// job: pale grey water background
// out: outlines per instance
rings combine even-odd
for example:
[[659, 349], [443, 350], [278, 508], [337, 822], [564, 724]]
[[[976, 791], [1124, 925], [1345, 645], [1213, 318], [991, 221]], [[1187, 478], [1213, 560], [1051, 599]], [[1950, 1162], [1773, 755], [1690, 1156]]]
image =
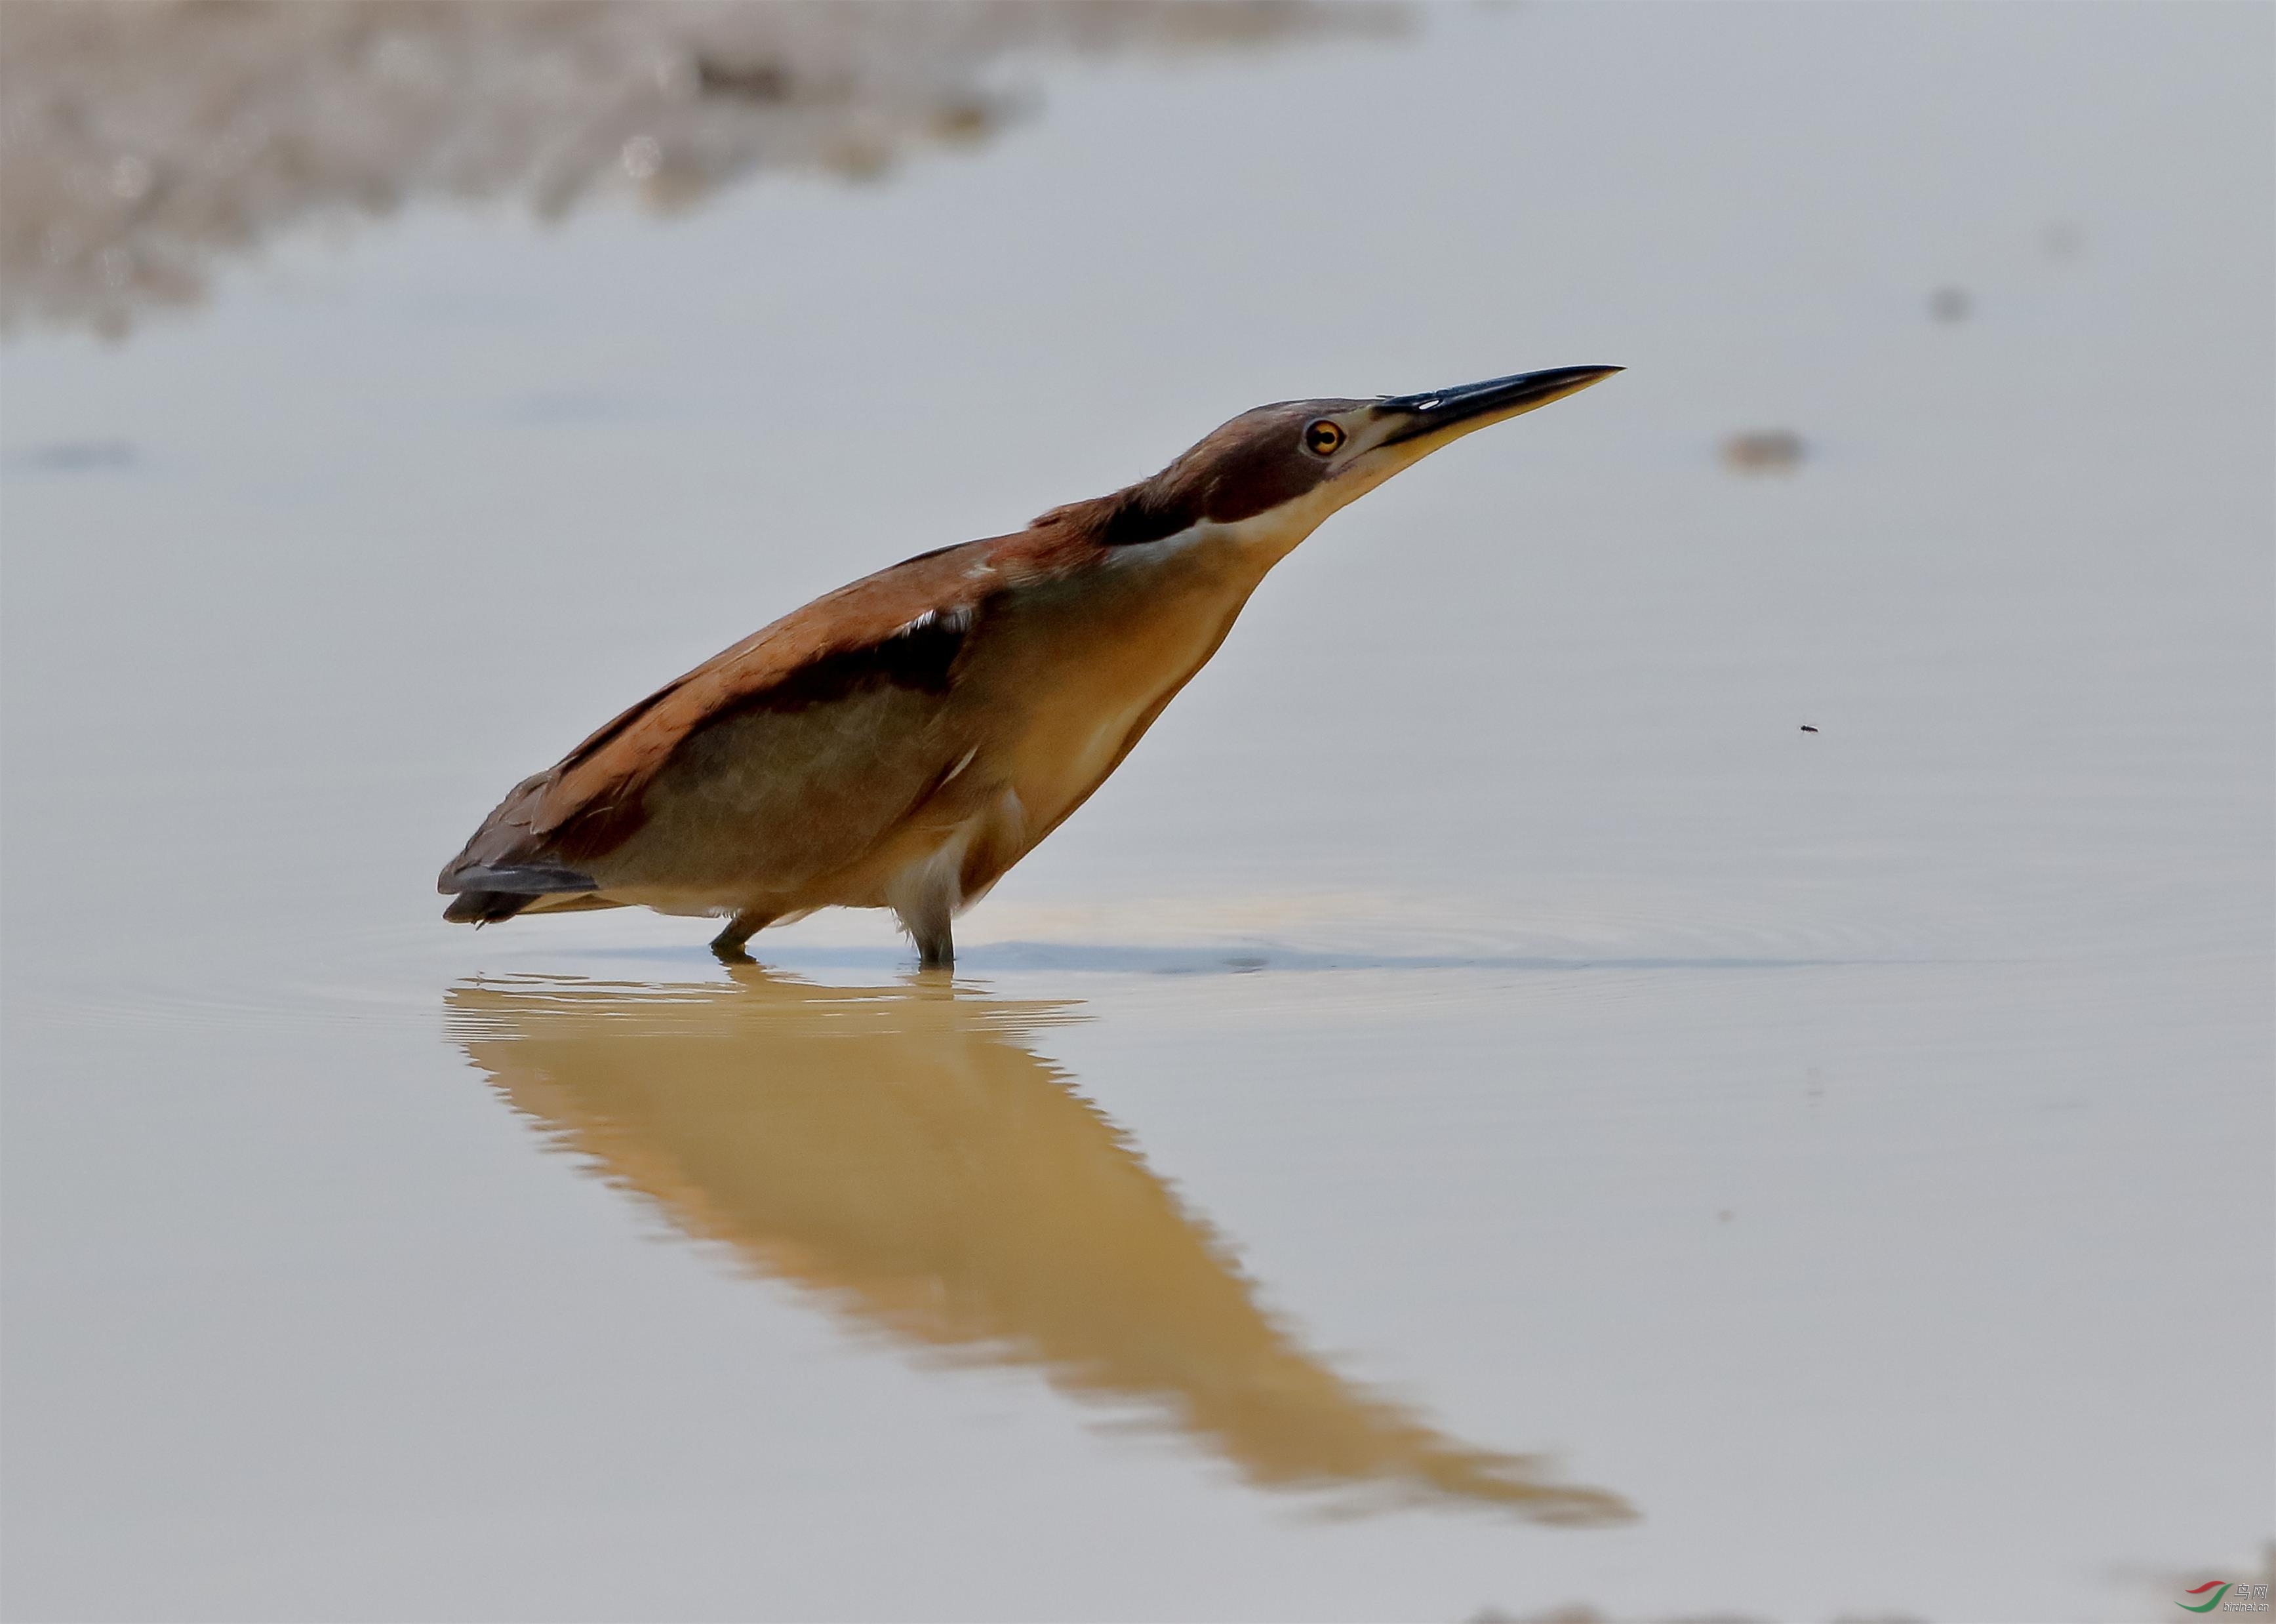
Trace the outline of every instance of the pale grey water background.
[[[763, 178], [668, 222], [601, 209], [562, 226], [417, 207], [339, 246], [291, 239], [121, 345], [32, 332], [5, 356], [7, 1608], [42, 1618], [1463, 1618], [1481, 1609], [2040, 1620], [2173, 1615], [2169, 1578], [2245, 1569], [2271, 1529], [2271, 13], [2263, 8], [1558, 8], [1433, 13], [1415, 38], [1062, 73], [1025, 125], [875, 187]], [[705, 1211], [737, 1170], [656, 1171], [674, 1129], [595, 1152], [571, 1099], [672, 1098], [675, 1078], [578, 1068], [662, 999], [763, 1072], [699, 925], [615, 914], [446, 929], [430, 876], [501, 791], [626, 702], [819, 589], [1148, 472], [1222, 417], [1265, 398], [1427, 387], [1527, 367], [1605, 361], [1627, 376], [1445, 453], [1338, 518], [1269, 581], [1225, 649], [1101, 794], [965, 922], [957, 1075], [1095, 1104], [1300, 1349], [1471, 1448], [1552, 1453], [1554, 1479], [1620, 1496], [1634, 1521], [1574, 1529], [1445, 1500], [1333, 1518], [1175, 1421], [1178, 1393], [1082, 1395], [1065, 1369], [880, 1327], [885, 1291]], [[805, 981], [891, 989], [907, 956], [879, 922], [838, 915], [761, 939], [762, 958]], [[1020, 1273], [1068, 1220], [1052, 1205], [937, 1270], [940, 1290]], [[1789, 477], [1726, 472], [1724, 434], [1785, 426], [1810, 447]], [[924, 1035], [918, 1006], [881, 993], [880, 1065]], [[937, 1145], [945, 1168], [1013, 1130], [983, 1110]], [[600, 1013], [540, 1049], [546, 1013], [584, 995]], [[1931, 320], [1943, 285], [1969, 291], [1967, 321]]]

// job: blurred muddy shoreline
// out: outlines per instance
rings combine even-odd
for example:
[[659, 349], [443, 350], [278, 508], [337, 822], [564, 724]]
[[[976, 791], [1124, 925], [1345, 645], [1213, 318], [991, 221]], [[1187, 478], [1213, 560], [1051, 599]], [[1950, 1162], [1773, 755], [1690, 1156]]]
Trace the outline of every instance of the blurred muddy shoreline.
[[148, 309], [201, 300], [218, 263], [294, 226], [384, 216], [419, 198], [512, 201], [551, 220], [600, 197], [628, 197], [656, 211], [681, 209], [767, 170], [873, 180], [916, 149], [984, 140], [1036, 105], [1036, 71], [1049, 60], [1248, 49], [1322, 35], [1389, 36], [1408, 22], [1403, 5], [1294, 0], [1099, 0], [1064, 4], [1012, 0], [785, 0], [770, 4], [717, 0], [335, 0], [321, 5], [279, 0], [27, 0], [0, 12], [0, 331], [43, 323], [121, 336]]

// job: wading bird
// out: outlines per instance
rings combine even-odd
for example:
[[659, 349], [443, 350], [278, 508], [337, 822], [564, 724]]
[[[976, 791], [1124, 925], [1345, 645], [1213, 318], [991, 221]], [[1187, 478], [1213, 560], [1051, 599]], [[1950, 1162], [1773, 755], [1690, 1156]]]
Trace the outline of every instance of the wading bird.
[[727, 920], [712, 946], [733, 959], [755, 932], [827, 906], [891, 908], [930, 968], [952, 964], [952, 921], [1089, 798], [1219, 646], [1261, 578], [1333, 512], [1453, 439], [1589, 386], [1620, 368], [1577, 367], [1529, 373], [1421, 395], [1277, 403], [1234, 417], [1153, 476], [1109, 495], [1053, 508], [1018, 533], [929, 551], [824, 596], [717, 656], [603, 725], [554, 766], [518, 784], [439, 877], [449, 921], [482, 924], [533, 913], [627, 906]]

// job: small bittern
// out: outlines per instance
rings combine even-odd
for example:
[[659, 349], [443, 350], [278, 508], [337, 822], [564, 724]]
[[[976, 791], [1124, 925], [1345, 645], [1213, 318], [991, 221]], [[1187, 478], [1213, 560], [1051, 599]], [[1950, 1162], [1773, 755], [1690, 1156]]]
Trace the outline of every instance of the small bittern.
[[727, 920], [712, 946], [734, 958], [755, 932], [827, 906], [891, 908], [929, 968], [952, 964], [952, 921], [1086, 801], [1218, 648], [1263, 576], [1335, 511], [1455, 438], [1589, 387], [1619, 368], [1574, 366], [1418, 395], [1275, 403], [1234, 417], [1155, 475], [1111, 494], [1051, 509], [1020, 532], [929, 551], [828, 594], [736, 644], [608, 722], [551, 768], [517, 785], [440, 876], [447, 920], [481, 924], [534, 913], [626, 906]]

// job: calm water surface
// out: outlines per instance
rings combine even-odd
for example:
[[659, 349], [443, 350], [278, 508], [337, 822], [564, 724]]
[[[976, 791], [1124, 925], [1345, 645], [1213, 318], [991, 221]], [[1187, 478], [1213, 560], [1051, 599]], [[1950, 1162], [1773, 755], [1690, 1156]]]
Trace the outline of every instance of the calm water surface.
[[[1445, 11], [1407, 36], [1061, 72], [1027, 121], [876, 186], [763, 176], [667, 218], [603, 205], [543, 228], [515, 210], [416, 206], [341, 243], [286, 234], [117, 345], [34, 327], [5, 353], [7, 1605], [27, 1618], [1471, 1618], [1482, 1611], [2049, 1620], [2169, 1615], [2175, 1576], [2246, 1571], [2270, 1530], [2271, 1390], [2271, 13], [2243, 8]], [[764, 968], [720, 968], [698, 923], [614, 914], [448, 929], [430, 877], [500, 793], [627, 701], [822, 588], [1140, 475], [1246, 406], [1598, 361], [1632, 370], [1589, 394], [1464, 443], [1336, 519], [1269, 581], [1225, 650], [1096, 799], [965, 921], [956, 979], [922, 979], [882, 919], [826, 915], [757, 942]], [[1718, 445], [1766, 429], [1802, 437], [1798, 467], [1736, 473]]]

